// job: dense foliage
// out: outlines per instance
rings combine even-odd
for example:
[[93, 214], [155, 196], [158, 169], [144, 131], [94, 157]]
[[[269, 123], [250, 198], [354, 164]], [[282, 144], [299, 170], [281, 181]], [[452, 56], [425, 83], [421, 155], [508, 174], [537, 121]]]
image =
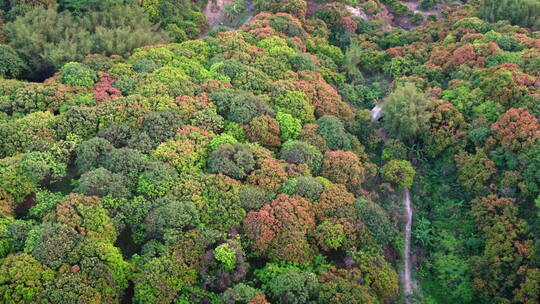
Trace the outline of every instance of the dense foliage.
[[[517, 21], [499, 12], [487, 14], [493, 2], [485, 0], [442, 11], [441, 19], [419, 20], [422, 25], [409, 32], [387, 22], [391, 13], [399, 21], [416, 18], [403, 1], [373, 0], [347, 4], [361, 7], [366, 17], [351, 14], [344, 3], [309, 3], [302, 0], [254, 0], [255, 16], [238, 30], [220, 28], [192, 41], [207, 28], [200, 1], [145, 0], [141, 1], [22, 0], [1, 2], [7, 44], [0, 45], [0, 303], [295, 303], [401, 303], [400, 276], [404, 238], [403, 189], [410, 189], [414, 206], [413, 241], [414, 303], [538, 303], [540, 295], [540, 102], [540, 36], [530, 19]], [[370, 110], [378, 102], [383, 110], [382, 121], [372, 121]], [[439, 9], [441, 1], [417, 1], [421, 9]], [[38, 84], [12, 78], [50, 76]]]

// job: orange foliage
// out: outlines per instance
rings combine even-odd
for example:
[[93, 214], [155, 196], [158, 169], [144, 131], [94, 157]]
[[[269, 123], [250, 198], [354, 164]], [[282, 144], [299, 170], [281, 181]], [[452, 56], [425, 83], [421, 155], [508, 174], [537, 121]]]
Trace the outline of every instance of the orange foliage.
[[258, 211], [248, 213], [244, 221], [244, 228], [248, 237], [253, 241], [252, 245], [258, 254], [266, 254], [270, 259], [274, 260], [279, 259], [298, 262], [307, 262], [311, 257], [311, 251], [307, 239], [307, 234], [315, 228], [315, 219], [309, 202], [297, 195], [290, 196], [286, 194], [279, 194], [273, 202], [264, 206]]
[[540, 139], [540, 125], [537, 118], [535, 117], [527, 111], [526, 107], [522, 107], [520, 108], [512, 108], [498, 118], [496, 122], [492, 124], [491, 129], [493, 132], [493, 136], [490, 140], [490, 143], [498, 142], [502, 148], [512, 151], [519, 151], [527, 148], [533, 145], [536, 141]]

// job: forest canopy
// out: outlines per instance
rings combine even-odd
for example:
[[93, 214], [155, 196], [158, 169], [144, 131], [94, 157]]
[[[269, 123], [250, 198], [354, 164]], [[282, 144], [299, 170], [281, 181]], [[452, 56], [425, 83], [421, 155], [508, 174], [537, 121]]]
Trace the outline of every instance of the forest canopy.
[[0, 163], [0, 303], [139, 303], [324, 304], [328, 303], [529, 304], [540, 302], [540, 37], [535, 1], [418, 1], [378, 0], [337, 2], [292, 0], [227, 1], [221, 4], [198, 1], [149, 0], [137, 1], [109, 0], [0, 0]]

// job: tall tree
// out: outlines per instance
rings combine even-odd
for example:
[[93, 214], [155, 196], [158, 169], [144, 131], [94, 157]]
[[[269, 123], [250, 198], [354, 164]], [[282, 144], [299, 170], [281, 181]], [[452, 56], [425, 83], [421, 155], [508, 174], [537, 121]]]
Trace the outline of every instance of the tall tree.
[[384, 122], [386, 129], [394, 136], [410, 143], [414, 142], [420, 133], [427, 125], [430, 116], [427, 109], [428, 103], [428, 97], [422, 92], [412, 83], [405, 83], [394, 90], [385, 100], [383, 104], [383, 109], [385, 117]]

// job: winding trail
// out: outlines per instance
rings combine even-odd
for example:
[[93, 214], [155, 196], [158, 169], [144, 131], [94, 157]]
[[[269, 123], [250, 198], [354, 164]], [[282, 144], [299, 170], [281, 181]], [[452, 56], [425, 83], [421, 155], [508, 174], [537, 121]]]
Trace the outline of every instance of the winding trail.
[[[410, 189], [406, 188], [405, 187], [402, 202], [405, 208], [405, 246], [402, 258], [404, 265], [400, 276], [403, 287], [403, 291], [405, 298], [405, 303], [410, 304], [413, 291], [416, 287], [416, 285], [413, 281], [412, 276], [411, 249], [411, 242], [412, 223], [413, 213]], [[383, 107], [380, 105], [376, 105], [371, 111], [371, 120], [374, 122], [380, 120], [383, 115]], [[386, 143], [387, 138], [383, 128], [380, 128], [377, 132], [383, 140]]]

